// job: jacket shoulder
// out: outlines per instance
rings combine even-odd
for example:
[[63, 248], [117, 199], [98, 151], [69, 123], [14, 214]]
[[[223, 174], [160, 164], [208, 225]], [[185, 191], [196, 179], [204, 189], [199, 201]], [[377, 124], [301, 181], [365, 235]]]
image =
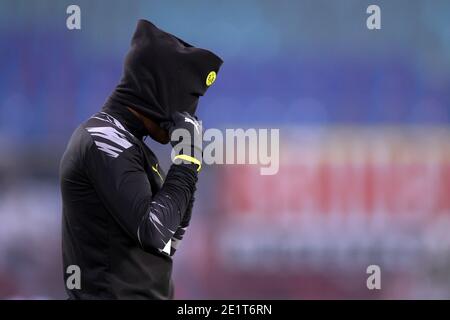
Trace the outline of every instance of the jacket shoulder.
[[94, 115], [86, 121], [83, 125], [84, 130], [90, 137], [93, 143], [99, 151], [104, 153], [108, 156], [114, 158], [119, 157], [121, 153], [133, 146], [135, 143], [134, 138], [119, 121], [104, 112], [101, 112]]

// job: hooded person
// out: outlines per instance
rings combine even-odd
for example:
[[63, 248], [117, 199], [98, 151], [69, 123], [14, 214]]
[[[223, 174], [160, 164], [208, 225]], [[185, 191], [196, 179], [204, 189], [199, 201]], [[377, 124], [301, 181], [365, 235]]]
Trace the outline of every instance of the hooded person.
[[[208, 50], [197, 48], [162, 30], [146, 20], [139, 20], [124, 65], [123, 77], [105, 104], [102, 110], [80, 125], [72, 135], [60, 164], [60, 180], [63, 209], [62, 234], [64, 278], [68, 295], [72, 299], [169, 299], [173, 297], [172, 270], [172, 257], [189, 224], [198, 174], [202, 165], [196, 158], [181, 154], [177, 155], [184, 161], [179, 163], [173, 162], [166, 176], [162, 171], [156, 156], [142, 140], [148, 134], [161, 143], [169, 142], [161, 136], [169, 136], [175, 129], [185, 129], [193, 139], [187, 141], [194, 147], [194, 140], [201, 135], [195, 115], [199, 99], [214, 82], [222, 62], [218, 56]], [[79, 270], [78, 277], [69, 270]], [[174, 147], [181, 141], [170, 141]]]

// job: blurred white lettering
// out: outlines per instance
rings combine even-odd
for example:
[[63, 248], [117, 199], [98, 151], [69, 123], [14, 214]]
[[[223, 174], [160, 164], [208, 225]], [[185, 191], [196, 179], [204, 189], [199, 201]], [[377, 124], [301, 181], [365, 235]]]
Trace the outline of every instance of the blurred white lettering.
[[66, 283], [66, 285], [69, 290], [77, 289], [81, 289], [81, 271], [79, 266], [75, 265], [69, 265], [66, 270], [66, 273], [71, 275], [67, 278]]
[[379, 266], [377, 265], [371, 265], [367, 267], [366, 272], [366, 273], [371, 275], [367, 278], [366, 284], [368, 289], [371, 290], [375, 289], [380, 290], [381, 288], [381, 270]]
[[69, 30], [73, 30], [75, 29], [80, 30], [81, 28], [81, 10], [79, 6], [77, 5], [69, 5], [67, 8], [66, 13], [71, 15], [67, 18], [66, 23], [66, 25]]
[[371, 15], [366, 19], [366, 23], [367, 27], [370, 30], [377, 30], [381, 29], [381, 10], [379, 6], [377, 5], [371, 5], [367, 8], [366, 13]]

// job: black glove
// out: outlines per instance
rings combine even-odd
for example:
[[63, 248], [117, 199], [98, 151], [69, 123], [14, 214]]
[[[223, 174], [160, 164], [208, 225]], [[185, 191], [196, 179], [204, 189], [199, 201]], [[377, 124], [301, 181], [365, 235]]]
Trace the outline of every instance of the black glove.
[[196, 116], [192, 116], [186, 112], [181, 113], [176, 111], [172, 116], [172, 122], [162, 122], [160, 126], [168, 131], [171, 138], [172, 152], [172, 158], [174, 163], [177, 164], [181, 163], [192, 166], [194, 164], [196, 167], [197, 172], [199, 172], [201, 168], [202, 158], [202, 127]]

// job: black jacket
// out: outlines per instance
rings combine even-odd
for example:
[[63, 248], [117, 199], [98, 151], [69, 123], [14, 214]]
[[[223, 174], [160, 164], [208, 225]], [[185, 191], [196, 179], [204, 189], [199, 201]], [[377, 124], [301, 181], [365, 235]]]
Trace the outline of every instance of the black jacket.
[[[63, 261], [65, 281], [69, 275], [65, 272], [70, 265], [77, 265], [81, 271], [81, 289], [65, 289], [71, 299], [168, 299], [173, 297], [173, 287], [171, 283], [172, 262], [171, 258], [189, 223], [197, 177], [195, 166], [173, 164], [165, 177], [156, 157], [143, 141], [146, 131], [142, 124], [126, 107], [130, 107], [159, 123], [168, 120], [174, 111], [187, 111], [194, 114], [199, 98], [213, 82], [222, 62], [217, 56], [207, 50], [196, 48], [157, 28], [148, 21], [139, 20], [132, 42], [132, 46], [125, 62], [123, 78], [108, 100], [102, 111], [94, 115], [75, 130], [60, 163], [60, 179], [63, 208]], [[215, 72], [212, 81], [209, 77], [211, 72]]]
[[[63, 259], [64, 271], [71, 265], [77, 265], [81, 271], [81, 289], [66, 290], [70, 298], [138, 299], [142, 298], [167, 299], [172, 297], [171, 277], [173, 248], [178, 240], [173, 236], [181, 226], [181, 222], [194, 192], [197, 179], [196, 171], [181, 165], [172, 165], [166, 177], [159, 167], [158, 160], [151, 150], [127, 128], [125, 120], [103, 112], [95, 115], [85, 122], [75, 131], [63, 156], [60, 169], [63, 210]], [[70, 274], [65, 273], [65, 280]]]

